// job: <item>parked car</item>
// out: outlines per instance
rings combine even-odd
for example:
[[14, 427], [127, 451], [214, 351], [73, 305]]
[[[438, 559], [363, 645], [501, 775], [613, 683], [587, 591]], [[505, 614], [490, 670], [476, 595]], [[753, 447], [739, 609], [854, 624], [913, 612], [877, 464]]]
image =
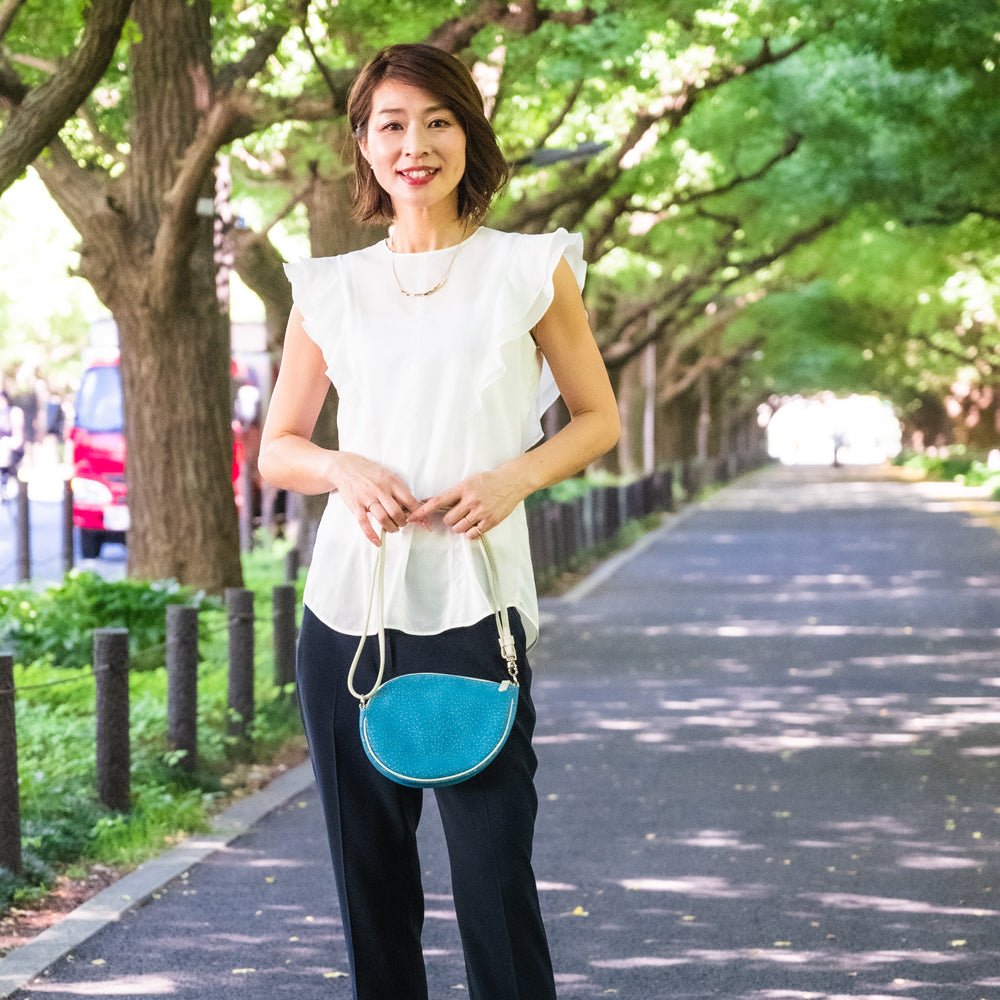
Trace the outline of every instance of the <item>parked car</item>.
[[85, 558], [97, 558], [105, 540], [124, 543], [130, 523], [125, 472], [124, 412], [118, 353], [95, 357], [85, 370], [76, 396], [74, 425], [69, 436], [73, 449], [74, 474], [72, 480], [73, 502], [73, 522], [79, 531], [81, 555]]
[[[130, 524], [126, 470], [126, 447], [124, 433], [124, 413], [118, 351], [94, 354], [85, 368], [76, 398], [74, 425], [69, 436], [73, 451], [73, 522], [79, 533], [81, 556], [88, 559], [97, 558], [105, 542], [125, 543]], [[242, 423], [234, 419], [234, 458], [232, 472], [234, 489], [240, 504], [240, 478], [242, 464], [253, 449], [253, 435], [245, 435]], [[234, 362], [233, 373], [237, 386], [241, 374], [248, 378], [246, 366]], [[259, 484], [250, 483], [254, 498], [259, 497]], [[256, 472], [255, 453], [250, 455], [252, 472]]]

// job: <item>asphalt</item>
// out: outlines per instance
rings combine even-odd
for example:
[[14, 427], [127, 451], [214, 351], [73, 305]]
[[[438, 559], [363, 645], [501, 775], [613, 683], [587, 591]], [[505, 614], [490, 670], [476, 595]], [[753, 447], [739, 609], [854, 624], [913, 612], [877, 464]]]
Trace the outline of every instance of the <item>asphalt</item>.
[[[773, 469], [747, 477], [678, 515], [561, 598], [543, 600], [543, 638], [533, 652], [541, 806], [534, 858], [562, 1000], [613, 995], [630, 1000], [729, 998], [736, 1000], [993, 1000], [1000, 997], [1000, 642], [1000, 535], [989, 524], [999, 508], [957, 488], [891, 481], [873, 470]], [[317, 800], [306, 768], [291, 773], [222, 821], [214, 836], [182, 846], [99, 896], [40, 938], [0, 962], [0, 997], [64, 1000], [81, 997], [348, 998], [351, 989]], [[465, 982], [439, 822], [429, 795], [421, 832], [427, 901], [425, 950], [432, 999], [461, 995]]]

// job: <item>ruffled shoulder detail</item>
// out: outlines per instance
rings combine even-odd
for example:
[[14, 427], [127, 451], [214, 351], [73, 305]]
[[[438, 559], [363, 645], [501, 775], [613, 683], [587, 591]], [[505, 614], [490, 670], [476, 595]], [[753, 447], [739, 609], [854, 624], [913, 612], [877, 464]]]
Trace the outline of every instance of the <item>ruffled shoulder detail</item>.
[[541, 420], [545, 412], [558, 399], [559, 392], [552, 374], [530, 336], [531, 331], [548, 309], [554, 298], [554, 272], [560, 260], [566, 258], [582, 291], [586, 271], [582, 235], [561, 229], [545, 234], [496, 234], [504, 240], [506, 253], [501, 252], [504, 268], [504, 293], [499, 296], [495, 321], [496, 349], [485, 356], [479, 384], [481, 394], [504, 376], [514, 359], [529, 356], [537, 374], [537, 383], [529, 409], [524, 415], [523, 446], [526, 450], [544, 437]]
[[344, 326], [352, 312], [355, 295], [354, 284], [350, 279], [350, 269], [345, 267], [345, 255], [304, 259], [284, 264], [284, 271], [291, 284], [293, 301], [302, 314], [304, 327], [308, 335], [321, 349], [327, 366], [327, 373], [341, 394], [350, 391], [350, 385], [335, 375], [343, 370], [345, 345]]
[[293, 300], [305, 317], [315, 314], [319, 304], [317, 301], [323, 288], [338, 284], [339, 260], [336, 256], [302, 259], [284, 264], [284, 271], [291, 284]]
[[341, 257], [321, 257], [304, 259], [284, 264], [284, 271], [291, 284], [293, 301], [303, 315], [304, 326], [309, 336], [323, 351], [328, 363], [333, 346], [338, 338], [339, 328], [337, 317], [342, 317], [345, 312], [346, 299], [350, 293], [341, 271]]

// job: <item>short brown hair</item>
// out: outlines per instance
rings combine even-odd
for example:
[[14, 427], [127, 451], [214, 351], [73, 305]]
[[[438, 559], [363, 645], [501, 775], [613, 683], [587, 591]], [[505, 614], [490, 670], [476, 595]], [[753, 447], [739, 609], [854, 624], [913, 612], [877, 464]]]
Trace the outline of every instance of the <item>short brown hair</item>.
[[371, 115], [375, 90], [384, 81], [393, 80], [428, 91], [441, 100], [455, 115], [466, 136], [466, 169], [458, 188], [458, 218], [479, 222], [485, 215], [493, 198], [507, 184], [509, 169], [492, 127], [485, 115], [483, 99], [469, 70], [455, 57], [431, 45], [416, 43], [391, 45], [381, 50], [363, 69], [352, 87], [348, 100], [348, 117], [355, 140], [355, 216], [361, 222], [392, 221], [393, 215], [391, 199], [374, 177], [357, 141], [365, 135]]

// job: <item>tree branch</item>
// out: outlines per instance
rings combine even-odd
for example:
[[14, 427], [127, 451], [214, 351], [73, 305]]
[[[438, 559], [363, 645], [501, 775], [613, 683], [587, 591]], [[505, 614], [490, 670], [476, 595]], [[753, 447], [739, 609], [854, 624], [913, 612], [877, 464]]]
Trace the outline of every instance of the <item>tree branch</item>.
[[27, 87], [10, 61], [3, 56], [0, 50], [0, 108], [10, 108], [15, 107], [21, 103], [29, 92]]
[[68, 118], [74, 114], [100, 79], [112, 58], [131, 5], [131, 0], [106, 0], [90, 6], [80, 44], [52, 78], [35, 90], [27, 92], [11, 111], [4, 127], [0, 133], [0, 192], [6, 190], [54, 138]]
[[26, 4], [27, 0], [5, 0], [0, 6], [0, 41], [4, 39], [10, 29], [16, 15], [20, 8]]
[[[736, 282], [772, 264], [795, 249], [810, 242], [837, 223], [839, 219], [825, 216], [811, 226], [795, 232], [769, 250], [734, 265], [728, 258], [733, 233], [741, 227], [740, 219], [699, 210], [699, 214], [727, 228], [729, 233], [716, 241], [714, 258], [697, 271], [693, 270], [679, 282], [670, 284], [657, 300], [643, 304], [620, 319], [610, 342], [602, 345], [602, 356], [609, 367], [619, 369], [637, 356], [651, 343], [664, 341], [672, 332], [679, 330], [703, 329], [698, 323], [703, 299], [695, 300], [696, 294], [710, 290], [717, 297]], [[723, 278], [720, 273], [723, 267], [732, 269], [731, 275]], [[686, 350], [689, 346], [682, 337], [678, 342]], [[652, 323], [653, 315], [661, 317]]]
[[34, 69], [51, 76], [57, 72], [58, 64], [51, 60], [46, 60], [33, 56], [21, 53], [12, 53], [8, 56], [11, 62]]
[[356, 73], [353, 69], [334, 71], [330, 70], [321, 59], [313, 41], [307, 30], [303, 18], [302, 33], [308, 49], [329, 93], [333, 99], [335, 108], [345, 109], [348, 94]]
[[161, 219], [154, 243], [151, 263], [152, 273], [160, 279], [151, 283], [155, 290], [150, 292], [160, 300], [153, 307], [166, 311], [169, 301], [177, 295], [177, 284], [185, 273], [184, 263], [189, 252], [188, 242], [183, 235], [189, 229], [205, 179], [212, 171], [218, 151], [226, 142], [235, 121], [246, 113], [239, 95], [231, 93], [226, 97], [217, 101], [202, 120], [194, 139], [187, 149], [174, 183], [163, 199]]
[[272, 24], [262, 30], [254, 39], [251, 47], [239, 61], [230, 64], [219, 71], [216, 76], [216, 87], [221, 90], [228, 90], [243, 82], [251, 79], [259, 73], [277, 50], [289, 29], [288, 25]]
[[797, 151], [804, 137], [797, 132], [787, 137], [781, 149], [770, 158], [758, 169], [750, 174], [738, 175], [728, 182], [710, 190], [691, 193], [680, 198], [675, 198], [672, 203], [680, 207], [684, 207], [709, 198], [726, 194], [742, 186], [761, 179], [767, 175], [775, 166], [792, 156]]
[[536, 0], [523, 0], [519, 3], [500, 4], [494, 0], [484, 0], [475, 11], [462, 17], [450, 19], [431, 31], [424, 41], [446, 51], [454, 53], [465, 49], [480, 30], [488, 25], [506, 28], [518, 34], [531, 34], [547, 22], [571, 26], [591, 24], [597, 13], [589, 7], [574, 11], [556, 11], [540, 8]]
[[538, 139], [535, 146], [536, 150], [543, 148], [551, 137], [563, 123], [576, 103], [585, 85], [585, 80], [579, 79], [574, 85], [562, 107], [549, 123], [542, 135]]
[[56, 137], [49, 145], [47, 155], [35, 161], [33, 165], [49, 194], [83, 239], [78, 273], [90, 283], [98, 296], [109, 308], [115, 290], [128, 284], [124, 271], [138, 265], [140, 255], [134, 252], [131, 230], [126, 216], [114, 197], [115, 181], [108, 180], [107, 174], [82, 168], [60, 138]]

